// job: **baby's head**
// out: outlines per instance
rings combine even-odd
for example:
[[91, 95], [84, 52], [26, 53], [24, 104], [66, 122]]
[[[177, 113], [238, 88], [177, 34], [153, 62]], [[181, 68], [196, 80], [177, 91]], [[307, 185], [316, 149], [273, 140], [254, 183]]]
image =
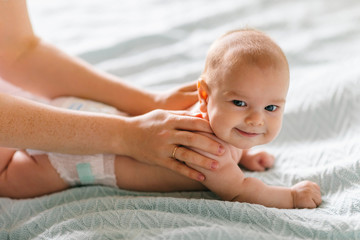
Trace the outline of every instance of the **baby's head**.
[[278, 45], [263, 33], [256, 30], [237, 30], [225, 34], [214, 42], [208, 53], [204, 70], [198, 83], [198, 88], [200, 103], [200, 109], [209, 121], [215, 135], [221, 139], [239, 148], [246, 149], [272, 141], [277, 135], [281, 129], [284, 107], [289, 84], [289, 69], [286, 57]]

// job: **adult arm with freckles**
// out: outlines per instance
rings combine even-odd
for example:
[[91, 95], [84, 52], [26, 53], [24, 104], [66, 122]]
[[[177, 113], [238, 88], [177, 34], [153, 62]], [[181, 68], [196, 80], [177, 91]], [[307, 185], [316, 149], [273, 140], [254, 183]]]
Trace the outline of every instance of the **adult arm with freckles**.
[[[81, 112], [57, 108], [6, 94], [0, 94], [0, 146], [23, 149], [30, 148], [53, 152], [77, 154], [111, 153], [129, 156], [146, 163], [165, 167], [196, 180], [203, 180], [198, 177], [203, 176], [199, 172], [172, 158], [171, 153], [176, 145], [189, 145], [205, 150], [210, 149], [215, 154], [219, 154], [220, 144], [206, 137], [190, 131], [181, 131], [184, 129], [210, 131], [208, 124], [205, 120], [185, 115], [181, 112], [173, 112], [158, 110], [136, 117], [126, 117], [104, 114]], [[215, 161], [190, 150], [182, 147], [177, 157], [181, 161], [192, 163], [203, 168], [211, 169]]]

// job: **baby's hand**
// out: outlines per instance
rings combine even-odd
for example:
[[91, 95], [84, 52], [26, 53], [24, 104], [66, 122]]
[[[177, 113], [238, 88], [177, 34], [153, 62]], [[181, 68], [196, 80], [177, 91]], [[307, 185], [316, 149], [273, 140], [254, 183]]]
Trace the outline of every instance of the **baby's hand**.
[[303, 181], [296, 184], [292, 187], [291, 186], [291, 191], [293, 199], [293, 207], [296, 208], [315, 208], [320, 205], [322, 201], [321, 197], [320, 188], [316, 183], [309, 181]]
[[245, 154], [241, 159], [240, 164], [249, 170], [254, 171], [264, 171], [268, 168], [272, 167], [275, 159], [274, 156], [266, 152], [262, 151], [255, 154]]

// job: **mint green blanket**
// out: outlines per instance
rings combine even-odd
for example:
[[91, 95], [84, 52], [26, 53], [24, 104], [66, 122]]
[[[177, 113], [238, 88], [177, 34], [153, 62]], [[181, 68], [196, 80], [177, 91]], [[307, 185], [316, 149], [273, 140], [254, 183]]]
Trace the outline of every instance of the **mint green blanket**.
[[[217, 199], [215, 195], [209, 192], [157, 193], [140, 193], [99, 186], [81, 187], [43, 197], [26, 200], [13, 200], [0, 197], [0, 239], [218, 239], [222, 240], [231, 239], [360, 239], [360, 90], [360, 70], [355, 67], [355, 62], [349, 61], [344, 65], [334, 66], [330, 69], [320, 71], [321, 78], [310, 77], [303, 83], [312, 82], [313, 86], [306, 91], [294, 91], [289, 99], [282, 131], [277, 140], [263, 148], [276, 155], [276, 165], [271, 169], [264, 173], [246, 172], [247, 176], [257, 177], [269, 184], [289, 186], [306, 179], [314, 181], [320, 185], [324, 202], [316, 209], [302, 209], [282, 210], [244, 203], [225, 202]], [[352, 72], [342, 76], [340, 82], [336, 75], [341, 70]], [[328, 85], [317, 84], [318, 79], [327, 79]], [[317, 96], [312, 99], [307, 96]]]
[[[262, 147], [275, 155], [277, 159], [274, 167], [265, 173], [246, 172], [246, 175], [260, 178], [268, 184], [290, 186], [299, 181], [307, 179], [317, 182], [322, 189], [323, 203], [316, 209], [304, 209], [282, 210], [244, 203], [237, 203], [220, 201], [212, 194], [208, 192], [166, 193], [139, 193], [98, 186], [74, 188], [63, 192], [28, 200], [13, 200], [0, 197], [0, 239], [185, 239], [360, 239], [360, 90], [360, 70], [356, 70], [354, 74], [349, 75], [340, 81], [333, 81], [328, 85], [315, 85], [305, 93], [301, 92], [292, 93], [294, 98], [303, 100], [289, 101], [282, 132], [276, 141], [271, 144]], [[331, 80], [330, 76], [340, 69], [335, 66], [331, 71], [323, 71], [323, 77]], [[314, 96], [317, 92], [314, 101], [302, 96]], [[353, 67], [350, 63], [348, 67], [341, 67], [349, 70]]]
[[215, 200], [213, 194], [207, 193], [141, 194], [104, 187], [83, 187], [36, 199], [15, 201], [7, 199], [1, 199], [0, 239], [148, 239], [301, 239], [305, 238], [324, 239], [355, 239], [360, 238], [360, 203], [359, 198], [355, 199], [356, 193], [359, 197], [359, 190], [352, 189], [342, 190], [342, 194], [338, 193], [332, 198], [337, 204], [327, 199], [319, 209], [309, 210], [278, 210], [250, 204], [226, 202]]
[[[282, 210], [244, 203], [225, 202], [217, 199], [215, 195], [209, 192], [157, 193], [147, 193], [131, 192], [108, 187], [96, 186], [74, 188], [63, 192], [27, 200], [13, 200], [0, 197], [0, 239], [217, 239], [221, 240], [232, 239], [360, 239], [360, 90], [360, 70], [355, 68], [354, 62], [349, 62], [345, 65], [333, 66], [331, 70], [324, 70], [319, 74], [331, 84], [317, 84], [315, 77], [308, 80], [314, 85], [306, 91], [294, 91], [289, 101], [282, 131], [277, 140], [267, 146], [262, 147], [275, 155], [277, 159], [274, 168], [262, 173], [246, 172], [247, 176], [257, 177], [269, 184], [289, 186], [306, 179], [314, 181], [320, 185], [324, 202], [316, 209], [302, 209]], [[341, 69], [353, 72], [342, 77], [340, 82], [334, 75]], [[306, 97], [317, 95], [314, 99]]]

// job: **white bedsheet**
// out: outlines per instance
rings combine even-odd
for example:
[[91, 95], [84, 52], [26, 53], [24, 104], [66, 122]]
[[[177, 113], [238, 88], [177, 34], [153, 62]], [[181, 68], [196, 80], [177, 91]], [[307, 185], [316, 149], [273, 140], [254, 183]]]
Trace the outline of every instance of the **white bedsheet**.
[[103, 236], [120, 239], [360, 239], [360, 27], [360, 2], [356, 0], [292, 0], [258, 0], [246, 1], [216, 0], [212, 1], [198, 0], [142, 0], [124, 1], [106, 0], [102, 1], [88, 0], [61, 1], [29, 0], [29, 7], [35, 30], [39, 35], [71, 54], [75, 54], [99, 68], [122, 77], [135, 85], [158, 91], [197, 79], [202, 70], [207, 49], [218, 36], [231, 29], [243, 27], [254, 27], [267, 33], [281, 46], [289, 60], [291, 72], [291, 83], [285, 113], [283, 128], [278, 138], [271, 144], [259, 147], [276, 155], [275, 167], [265, 173], [245, 173], [249, 176], [255, 176], [270, 184], [289, 186], [304, 179], [315, 181], [322, 187], [323, 202], [319, 208], [310, 210], [278, 210], [256, 205], [218, 201], [215, 196], [207, 193], [184, 193], [178, 194], [134, 193], [101, 187], [90, 187], [74, 189], [61, 193], [31, 200], [17, 201], [0, 198], [0, 237], [49, 238], [61, 237], [68, 239], [83, 236], [92, 239]]

